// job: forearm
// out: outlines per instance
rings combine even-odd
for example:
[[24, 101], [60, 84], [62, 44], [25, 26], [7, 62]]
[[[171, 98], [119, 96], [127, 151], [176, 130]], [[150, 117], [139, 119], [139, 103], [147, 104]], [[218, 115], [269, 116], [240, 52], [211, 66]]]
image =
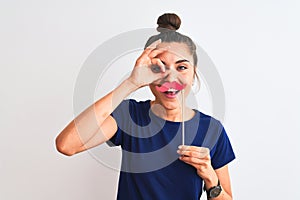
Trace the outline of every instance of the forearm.
[[58, 150], [62, 153], [68, 155], [72, 155], [85, 149], [84, 146], [97, 134], [98, 139], [99, 143], [106, 142], [107, 138], [103, 133], [101, 129], [101, 125], [113, 111], [121, 102], [125, 98], [132, 92], [138, 88], [129, 81], [125, 80], [116, 88], [111, 92], [97, 101], [86, 109], [73, 120], [69, 124], [59, 135], [56, 140], [56, 145]]
[[98, 124], [101, 125], [102, 123], [116, 108], [128, 95], [137, 89], [139, 88], [131, 82], [127, 79], [126, 79], [116, 88], [111, 92], [102, 98], [97, 101], [92, 105], [90, 109], [93, 110], [91, 114], [95, 116]]
[[205, 189], [207, 191], [211, 188], [218, 185], [219, 180], [222, 188], [222, 191], [218, 197], [212, 198], [212, 200], [232, 200], [231, 188], [230, 184], [228, 184], [227, 180], [222, 177], [218, 177], [217, 173], [213, 170], [207, 174], [210, 174], [204, 179]]
[[101, 127], [102, 124], [121, 102], [125, 98], [135, 89], [129, 81], [125, 80], [116, 88], [114, 90], [103, 97], [90, 106], [77, 117], [73, 120], [75, 121], [71, 124], [74, 126], [74, 130], [80, 139], [82, 143], [79, 145], [89, 148], [91, 139], [97, 135], [98, 144], [99, 143], [105, 142], [107, 139], [102, 130]]

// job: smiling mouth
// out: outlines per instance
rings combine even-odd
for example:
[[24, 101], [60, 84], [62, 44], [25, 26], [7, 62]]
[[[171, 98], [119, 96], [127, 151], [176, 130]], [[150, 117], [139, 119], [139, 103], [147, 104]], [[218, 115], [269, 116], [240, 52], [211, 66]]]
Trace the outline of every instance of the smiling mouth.
[[174, 88], [170, 88], [166, 91], [162, 93], [164, 93], [170, 95], [175, 95], [179, 93], [180, 91], [181, 90], [172, 89]]

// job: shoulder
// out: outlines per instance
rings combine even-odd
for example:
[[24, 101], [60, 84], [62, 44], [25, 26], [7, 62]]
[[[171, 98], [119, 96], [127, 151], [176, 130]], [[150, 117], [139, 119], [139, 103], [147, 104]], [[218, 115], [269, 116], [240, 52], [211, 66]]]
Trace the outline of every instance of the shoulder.
[[137, 109], [148, 108], [150, 105], [150, 100], [142, 101], [137, 101], [134, 99], [126, 99], [122, 101], [116, 109], [116, 111], [127, 110]]
[[226, 134], [224, 127], [220, 120], [212, 116], [199, 111], [197, 111], [199, 116], [199, 130], [201, 130], [205, 137], [202, 145], [207, 147], [212, 148], [217, 142], [222, 135]]
[[134, 99], [126, 99], [122, 101], [121, 104], [122, 105], [126, 104], [125, 105], [137, 106], [141, 106], [150, 105], [150, 100], [140, 101], [138, 101]]
[[[137, 101], [134, 99], [125, 99], [127, 100], [123, 100], [118, 107], [114, 110], [112, 114], [113, 116], [116, 120], [118, 124], [123, 123], [127, 124], [130, 118], [131, 119], [136, 123], [139, 121], [143, 121], [148, 118], [150, 106], [150, 100], [142, 101]], [[126, 119], [128, 120], [123, 120]]]
[[196, 109], [193, 110], [196, 112], [196, 115], [199, 115], [199, 120], [200, 118], [199, 123], [200, 123], [212, 126], [216, 127], [220, 127], [223, 128], [223, 126], [220, 120], [210, 115], [200, 111]]

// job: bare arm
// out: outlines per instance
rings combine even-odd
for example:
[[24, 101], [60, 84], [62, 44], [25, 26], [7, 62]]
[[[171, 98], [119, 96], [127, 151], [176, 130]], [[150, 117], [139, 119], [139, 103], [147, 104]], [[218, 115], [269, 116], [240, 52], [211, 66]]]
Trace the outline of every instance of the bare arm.
[[218, 198], [214, 198], [217, 200], [218, 199], [232, 199], [232, 194], [230, 178], [228, 167], [228, 165], [226, 165], [216, 170], [215, 171], [223, 189], [222, 193], [220, 194]]
[[206, 189], [208, 189], [212, 187], [217, 185], [219, 179], [222, 188], [222, 192], [221, 193], [218, 197], [214, 198], [214, 200], [232, 200], [232, 194], [230, 178], [228, 167], [228, 165], [226, 165], [222, 167], [213, 171], [216, 173], [204, 181], [206, 186]]
[[111, 92], [93, 104], [85, 110], [69, 123], [57, 137], [56, 140], [56, 146], [58, 151], [66, 155], [70, 156], [77, 153], [93, 147], [103, 143], [110, 139], [115, 133], [117, 129], [117, 125], [115, 120], [110, 115], [113, 111], [121, 102], [125, 98], [132, 92], [137, 89], [137, 86], [127, 79], [123, 82], [115, 89]]

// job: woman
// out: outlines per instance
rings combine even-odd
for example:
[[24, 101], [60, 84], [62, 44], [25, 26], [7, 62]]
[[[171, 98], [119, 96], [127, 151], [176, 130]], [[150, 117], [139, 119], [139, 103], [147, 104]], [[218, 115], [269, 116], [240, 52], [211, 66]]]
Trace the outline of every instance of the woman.
[[[122, 169], [120, 173], [119, 185], [117, 198], [126, 200], [145, 199], [173, 199], [200, 199], [203, 187], [209, 199], [224, 200], [232, 199], [232, 195], [228, 165], [235, 157], [230, 142], [224, 129], [219, 121], [196, 110], [189, 108], [184, 104], [184, 100], [190, 91], [194, 81], [197, 77], [196, 70], [197, 63], [196, 46], [190, 38], [177, 32], [181, 22], [179, 17], [174, 14], [164, 14], [157, 19], [159, 34], [150, 37], [141, 56], [137, 59], [131, 75], [111, 92], [93, 104], [72, 121], [57, 137], [56, 142], [58, 151], [69, 156], [83, 151], [105, 142], [116, 145], [122, 145]], [[136, 90], [148, 85], [156, 99], [139, 102], [133, 100], [124, 100], [128, 95]]]

